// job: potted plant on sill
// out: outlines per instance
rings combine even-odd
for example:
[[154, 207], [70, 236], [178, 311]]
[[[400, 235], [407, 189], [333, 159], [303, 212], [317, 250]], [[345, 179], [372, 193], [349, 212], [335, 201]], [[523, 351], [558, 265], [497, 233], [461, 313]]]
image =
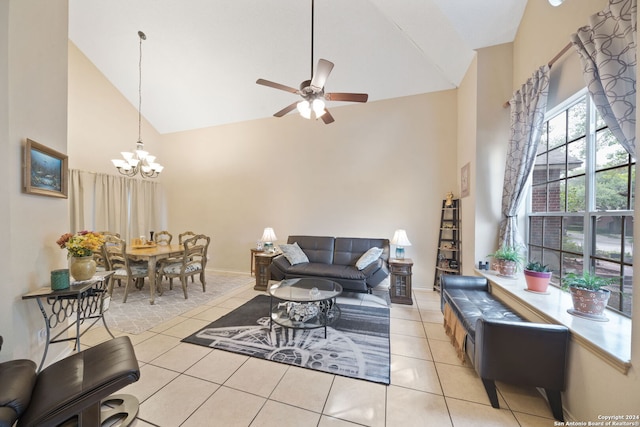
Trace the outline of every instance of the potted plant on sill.
[[527, 285], [527, 290], [532, 291], [530, 292], [546, 293], [552, 274], [547, 265], [544, 265], [537, 261], [531, 261], [524, 267], [524, 274]]
[[562, 289], [567, 290], [571, 293], [574, 308], [569, 310], [569, 313], [595, 320], [607, 320], [603, 314], [609, 300], [611, 291], [605, 287], [614, 283], [616, 279], [612, 278], [604, 278], [588, 272], [585, 272], [581, 275], [573, 273], [568, 273], [562, 280]]
[[522, 256], [517, 248], [510, 246], [502, 246], [497, 251], [490, 255], [494, 260], [495, 269], [497, 270], [499, 275], [509, 277], [514, 277], [523, 261]]

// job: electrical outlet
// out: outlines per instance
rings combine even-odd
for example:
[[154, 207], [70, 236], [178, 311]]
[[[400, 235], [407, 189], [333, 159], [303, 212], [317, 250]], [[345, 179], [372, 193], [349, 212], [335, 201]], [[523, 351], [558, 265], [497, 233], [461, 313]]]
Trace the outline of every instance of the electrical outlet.
[[43, 344], [46, 340], [47, 337], [46, 330], [44, 327], [37, 332], [38, 343], [41, 344]]

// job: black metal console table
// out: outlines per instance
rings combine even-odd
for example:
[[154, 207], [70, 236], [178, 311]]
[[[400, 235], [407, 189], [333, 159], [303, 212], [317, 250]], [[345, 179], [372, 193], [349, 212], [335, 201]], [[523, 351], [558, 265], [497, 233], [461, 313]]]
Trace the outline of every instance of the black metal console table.
[[[60, 290], [53, 290], [49, 287], [44, 287], [21, 296], [23, 300], [36, 299], [45, 322], [46, 330], [46, 342], [42, 359], [38, 368], [38, 373], [42, 369], [50, 344], [71, 341], [75, 341], [75, 350], [80, 352], [80, 337], [90, 329], [97, 321], [101, 320], [111, 337], [116, 338], [109, 329], [103, 315], [110, 301], [110, 297], [107, 292], [108, 282], [114, 273], [113, 271], [96, 272], [91, 280], [76, 282], [72, 282], [68, 289]], [[75, 313], [75, 320], [51, 338], [51, 330], [62, 324]], [[76, 330], [75, 337], [59, 338], [75, 325]], [[80, 333], [80, 327], [85, 321], [91, 322], [84, 332]], [[44, 301], [49, 306], [49, 310], [45, 310]]]

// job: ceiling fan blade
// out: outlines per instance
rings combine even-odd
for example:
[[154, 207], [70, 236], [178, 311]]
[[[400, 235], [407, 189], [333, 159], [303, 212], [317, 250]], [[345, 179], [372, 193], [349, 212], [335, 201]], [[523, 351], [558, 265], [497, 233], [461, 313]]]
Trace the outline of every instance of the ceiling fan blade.
[[298, 101], [297, 101], [279, 111], [274, 114], [275, 117], [281, 117], [285, 115], [295, 109], [296, 109]]
[[298, 89], [297, 89], [277, 83], [263, 79], [259, 79], [255, 82], [258, 84], [266, 86], [285, 91], [297, 94], [298, 93]]
[[368, 98], [368, 94], [360, 93], [325, 93], [325, 99], [332, 101], [338, 101], [359, 102], [363, 102], [361, 103], [367, 102]]
[[334, 64], [327, 60], [323, 59], [319, 59], [317, 67], [315, 72], [312, 78], [310, 85], [313, 89], [319, 91], [323, 89], [327, 79], [333, 68]]
[[329, 124], [335, 121], [335, 120], [328, 110], [326, 109], [325, 108], [325, 112], [321, 117], [321, 118], [325, 124]]

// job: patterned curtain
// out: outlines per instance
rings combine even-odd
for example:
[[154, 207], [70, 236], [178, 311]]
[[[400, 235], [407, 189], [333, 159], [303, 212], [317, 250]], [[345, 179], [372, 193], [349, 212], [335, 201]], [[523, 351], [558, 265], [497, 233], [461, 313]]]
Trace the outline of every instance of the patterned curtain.
[[610, 0], [606, 9], [590, 17], [590, 25], [581, 28], [571, 36], [571, 40], [581, 57], [584, 70], [584, 77], [589, 91], [598, 111], [616, 138], [634, 158], [635, 155], [636, 69], [637, 61], [636, 57], [637, 7], [636, 0]]
[[509, 102], [511, 109], [511, 129], [506, 164], [502, 200], [502, 211], [503, 217], [500, 226], [499, 242], [500, 246], [524, 247], [524, 243], [518, 232], [517, 223], [517, 213], [525, 194], [525, 185], [533, 169], [537, 152], [546, 110], [549, 85], [549, 65], [544, 65], [538, 69], [528, 81], [515, 93]]

